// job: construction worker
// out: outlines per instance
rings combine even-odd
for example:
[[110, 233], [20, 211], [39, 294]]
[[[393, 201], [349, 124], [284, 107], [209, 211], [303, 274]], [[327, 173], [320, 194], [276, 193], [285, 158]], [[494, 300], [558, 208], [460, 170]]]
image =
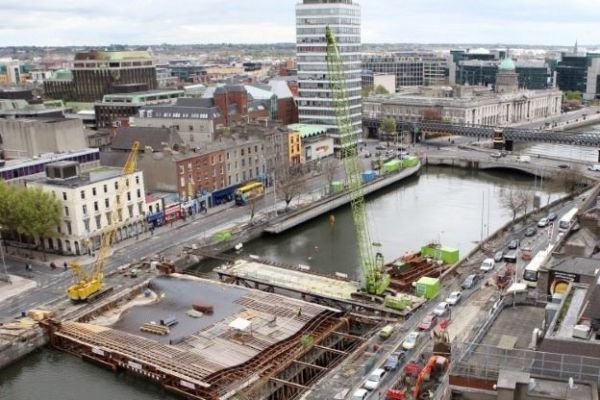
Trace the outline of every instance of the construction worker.
[[302, 307], [299, 307], [297, 315], [297, 316], [299, 319], [302, 315]]
[[68, 265], [66, 261], [63, 263], [64, 272], [65, 271], [69, 270], [68, 269]]

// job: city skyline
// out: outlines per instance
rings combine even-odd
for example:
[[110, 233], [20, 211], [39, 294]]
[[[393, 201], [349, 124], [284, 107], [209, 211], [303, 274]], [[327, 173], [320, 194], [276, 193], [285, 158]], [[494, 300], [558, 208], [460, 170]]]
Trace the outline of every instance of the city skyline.
[[[165, 11], [164, 3], [151, 0], [133, 0], [125, 2], [90, 0], [82, 4], [73, 0], [39, 0], [34, 6], [0, 0], [0, 17], [3, 21], [0, 31], [0, 46], [40, 46], [83, 45], [98, 46], [116, 43], [135, 45], [168, 43], [173, 44], [246, 43], [293, 43], [295, 39], [295, 26], [294, 9], [297, 1], [288, 0], [282, 1], [266, 0], [259, 4], [238, 0], [227, 2], [215, 0], [177, 0]], [[363, 43], [502, 43], [571, 46], [577, 39], [582, 46], [600, 44], [600, 33], [593, 28], [600, 17], [600, 4], [590, 0], [572, 0], [567, 7], [561, 7], [558, 1], [529, 0], [523, 3], [516, 0], [488, 1], [484, 9], [473, 0], [462, 0], [458, 2], [426, 0], [410, 0], [403, 2], [401, 7], [390, 7], [390, 2], [385, 0], [360, 1], [363, 12], [362, 31]]]

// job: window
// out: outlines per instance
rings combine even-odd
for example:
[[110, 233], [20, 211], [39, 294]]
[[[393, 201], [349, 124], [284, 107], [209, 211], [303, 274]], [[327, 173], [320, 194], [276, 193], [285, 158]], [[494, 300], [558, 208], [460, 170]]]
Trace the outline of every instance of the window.
[[63, 201], [64, 199], [66, 202], [67, 198], [67, 193], [65, 192], [62, 193], [63, 197]]
[[118, 181], [115, 181], [114, 186], [116, 191], [117, 189], [118, 191], [119, 184], [118, 186]]
[[90, 232], [90, 226], [89, 219], [85, 219], [84, 222], [84, 226], [85, 232]]
[[133, 205], [129, 205], [128, 208], [129, 218], [133, 218]]
[[118, 218], [119, 222], [122, 222], [123, 220], [123, 214], [122, 209], [118, 209]]
[[127, 192], [127, 200], [130, 201], [131, 201], [131, 193], [129, 192]]
[[99, 215], [95, 217], [96, 225], [96, 229], [99, 230], [101, 229], [101, 216]]
[[244, 149], [241, 149], [241, 156], [243, 157], [245, 154]]
[[87, 207], [88, 206], [84, 205], [82, 207], [83, 214], [86, 215], [87, 215]]
[[65, 224], [67, 229], [67, 233], [68, 235], [72, 235], [72, 230], [71, 223], [69, 221], [65, 221]]
[[81, 197], [81, 199], [85, 199], [85, 192], [83, 189], [80, 193]]
[[104, 194], [105, 193], [109, 192], [108, 191], [106, 183], [103, 187]]
[[69, 210], [67, 206], [65, 206], [64, 209], [64, 215], [68, 217], [69, 215]]
[[105, 199], [105, 207], [108, 208], [110, 207], [109, 200], [110, 199]]
[[117, 205], [119, 205], [121, 201], [120, 195], [117, 195], [116, 197], [116, 201]]
[[96, 200], [94, 203], [94, 211], [97, 211], [95, 212], [99, 211], [98, 203]]
[[129, 179], [126, 179], [126, 186], [129, 187]]
[[136, 184], [139, 184], [140, 182], [140, 178], [138, 174], [137, 176], [136, 174], [135, 179]]
[[97, 191], [95, 187], [93, 187], [92, 190], [92, 195], [95, 196], [97, 195]]
[[141, 189], [137, 189], [137, 197], [138, 199], [141, 198]]
[[254, 148], [255, 153], [258, 153], [258, 145], [255, 145]]
[[138, 203], [138, 211], [140, 215], [143, 215], [144, 214], [143, 209], [143, 205], [140, 201], [140, 203]]
[[110, 225], [112, 224], [112, 212], [107, 212], [106, 214], [107, 224]]

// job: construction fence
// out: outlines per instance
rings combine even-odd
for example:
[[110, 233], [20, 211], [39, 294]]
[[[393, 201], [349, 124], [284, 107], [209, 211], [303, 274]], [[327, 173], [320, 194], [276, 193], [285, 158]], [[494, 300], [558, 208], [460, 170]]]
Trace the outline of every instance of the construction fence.
[[482, 345], [475, 343], [456, 343], [452, 344], [452, 358], [451, 375], [490, 380], [497, 380], [500, 370], [527, 372], [534, 376], [566, 380], [570, 378], [600, 383], [600, 358], [542, 352], [529, 350], [505, 349], [494, 346]]

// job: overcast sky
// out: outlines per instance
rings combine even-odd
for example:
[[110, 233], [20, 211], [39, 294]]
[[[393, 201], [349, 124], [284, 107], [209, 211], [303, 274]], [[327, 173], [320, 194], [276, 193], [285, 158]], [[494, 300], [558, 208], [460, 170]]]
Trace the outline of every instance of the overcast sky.
[[[128, 44], [193, 43], [266, 43], [295, 41], [295, 0], [36, 0], [30, 1], [0, 0], [0, 46], [15, 45], [104, 45], [114, 43]], [[495, 43], [572, 45], [576, 39], [582, 44], [600, 44], [600, 0], [362, 0], [363, 42], [412, 43]]]

